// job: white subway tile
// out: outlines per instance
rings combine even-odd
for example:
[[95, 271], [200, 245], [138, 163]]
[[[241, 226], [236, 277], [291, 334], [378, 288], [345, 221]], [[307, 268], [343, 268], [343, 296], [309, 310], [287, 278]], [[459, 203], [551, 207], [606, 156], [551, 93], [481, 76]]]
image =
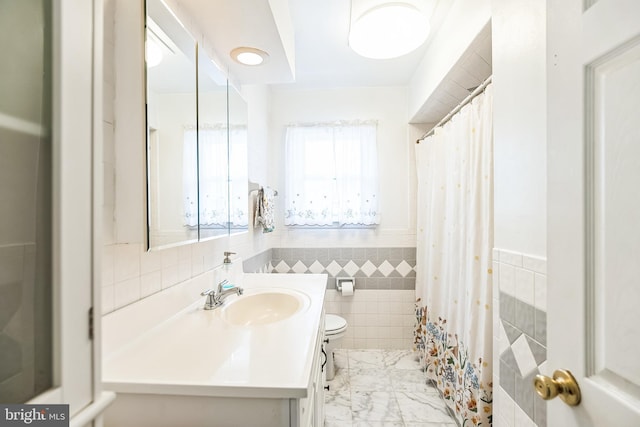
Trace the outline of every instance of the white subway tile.
[[355, 326], [365, 326], [367, 325], [366, 318], [367, 314], [353, 314], [352, 317], [352, 322], [348, 323], [349, 329], [352, 325]]
[[547, 272], [547, 261], [545, 258], [532, 256], [528, 255], [523, 255], [523, 267], [529, 270], [531, 270], [537, 273], [546, 274]]
[[376, 290], [372, 290], [364, 289], [366, 290], [359, 289], [358, 288], [354, 294], [355, 295], [363, 301], [377, 301], [378, 299], [378, 291]]
[[354, 339], [366, 339], [366, 326], [352, 326], [354, 327], [349, 327], [348, 331], [349, 330], [352, 330], [352, 335]]
[[371, 314], [379, 313], [381, 312], [385, 312], [386, 309], [382, 309], [386, 307], [386, 304], [382, 303], [379, 304], [377, 301], [367, 301], [363, 303], [365, 308], [365, 312]]
[[537, 364], [533, 355], [530, 347], [524, 334], [519, 336], [511, 346], [512, 351], [522, 377], [526, 377], [527, 376], [537, 369]]
[[415, 290], [406, 290], [408, 291], [403, 291], [403, 300], [404, 302], [414, 304], [416, 300], [416, 294]]
[[415, 325], [416, 321], [416, 319], [414, 315], [404, 315], [403, 318], [403, 326], [407, 326], [412, 327]]
[[189, 244], [190, 245], [185, 245], [177, 247], [178, 251], [178, 260], [184, 260], [189, 259], [190, 261], [192, 254], [192, 249], [193, 245]]
[[171, 266], [178, 266], [178, 253], [176, 248], [169, 248], [161, 251], [162, 263], [163, 268]]
[[364, 315], [365, 323], [365, 324], [369, 325], [374, 324], [377, 322], [377, 317], [378, 315], [374, 313], [367, 313]]
[[129, 279], [116, 283], [114, 287], [114, 300], [116, 309], [120, 308], [138, 300], [141, 298], [140, 277], [139, 276]]
[[358, 349], [362, 349], [366, 348], [366, 346], [367, 340], [363, 338], [354, 338], [353, 341], [353, 347], [351, 348]]
[[404, 332], [405, 334], [405, 329], [401, 327], [395, 327], [395, 326], [389, 328], [389, 332], [390, 334], [388, 338], [392, 339], [396, 339], [398, 340], [405, 337]]
[[378, 315], [378, 319], [376, 325], [384, 327], [389, 326], [391, 314], [389, 313], [382, 313]]
[[178, 278], [180, 282], [183, 281], [187, 280], [192, 277], [191, 276], [191, 260], [190, 258], [187, 258], [183, 259], [179, 259], [178, 270]]
[[516, 405], [515, 408], [514, 426], [521, 427], [536, 427], [536, 425], [520, 407]]
[[494, 299], [493, 302], [492, 312], [493, 326], [493, 335], [495, 339], [499, 338], [500, 327], [501, 325], [499, 306], [499, 299]]
[[162, 289], [168, 288], [178, 283], [178, 265], [173, 265], [163, 266], [162, 273]]
[[389, 325], [393, 327], [402, 327], [403, 325], [403, 318], [402, 314], [395, 314], [395, 313], [390, 315], [389, 320]]
[[149, 251], [141, 253], [141, 274], [150, 273], [156, 271], [160, 271], [162, 268], [162, 256], [161, 252], [157, 251]]
[[113, 245], [103, 246], [102, 257], [102, 286], [113, 286], [114, 282], [114, 276], [115, 260], [114, 253], [115, 249]]
[[535, 301], [535, 296], [534, 273], [531, 271], [521, 268], [515, 268], [516, 298], [534, 307]]
[[502, 323], [500, 321], [499, 328], [499, 354], [501, 354], [509, 348], [510, 344]]
[[551, 376], [552, 374], [552, 372], [550, 368], [549, 367], [548, 360], [545, 360], [538, 368], [541, 374], [544, 375]]
[[162, 276], [161, 271], [155, 271], [148, 273], [141, 275], [141, 281], [140, 285], [141, 289], [141, 297], [143, 298], [159, 291], [162, 289]]
[[499, 278], [500, 284], [500, 291], [504, 292], [510, 295], [515, 297], [516, 293], [515, 274], [515, 267], [511, 265], [501, 263], [500, 268]]
[[500, 261], [500, 250], [496, 248], [493, 248], [492, 251], [492, 257], [493, 261]]
[[133, 244], [121, 244], [115, 245], [114, 258], [114, 282], [121, 282], [125, 280], [135, 278], [140, 276], [140, 258], [142, 249], [140, 244], [135, 243]]
[[499, 387], [500, 401], [499, 399], [500, 404], [497, 415], [494, 412], [494, 416], [498, 416], [504, 419], [510, 427], [513, 427], [515, 422], [515, 403], [505, 390], [501, 387]]
[[494, 298], [499, 298], [500, 282], [500, 263], [495, 261], [492, 264], [492, 272], [491, 277], [493, 289], [492, 288]]
[[521, 253], [513, 252], [511, 251], [501, 250], [500, 255], [500, 262], [503, 264], [508, 264], [517, 267], [523, 267], [523, 257]]
[[366, 331], [365, 334], [367, 339], [377, 338], [379, 335], [378, 336], [378, 331], [379, 327], [377, 326], [367, 326], [365, 327]]
[[115, 287], [112, 283], [111, 285], [105, 286], [102, 287], [101, 299], [102, 313], [103, 315], [113, 311], [115, 308]]
[[386, 340], [392, 338], [391, 332], [391, 328], [387, 326], [382, 326], [376, 329], [378, 334], [377, 337]]
[[346, 302], [342, 301], [341, 303], [340, 301], [340, 313], [345, 314], [354, 312], [353, 311], [353, 303], [351, 302]]
[[391, 303], [387, 303], [381, 302], [377, 304], [377, 310], [373, 310], [370, 312], [384, 313], [388, 314], [391, 313], [392, 309], [391, 308]]
[[512, 425], [507, 422], [504, 418], [500, 416], [496, 416], [495, 414], [496, 409], [494, 405], [494, 409], [493, 418], [495, 421], [494, 427], [513, 427]]
[[344, 337], [341, 342], [340, 345], [341, 348], [354, 348], [354, 340], [352, 337], [346, 338], [348, 337]]
[[204, 258], [201, 254], [194, 251], [192, 256], [191, 265], [191, 273], [192, 277], [194, 277], [201, 274], [205, 271], [204, 268]]
[[379, 339], [375, 338], [369, 338], [364, 342], [366, 343], [365, 346], [366, 349], [378, 349], [379, 347]]
[[537, 309], [547, 312], [547, 279], [546, 275], [535, 273], [535, 306]]

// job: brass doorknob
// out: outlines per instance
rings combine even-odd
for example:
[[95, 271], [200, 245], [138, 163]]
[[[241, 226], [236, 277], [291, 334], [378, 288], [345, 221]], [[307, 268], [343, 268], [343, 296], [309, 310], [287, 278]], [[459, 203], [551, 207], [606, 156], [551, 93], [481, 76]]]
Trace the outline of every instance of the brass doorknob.
[[581, 399], [580, 389], [577, 382], [571, 373], [567, 370], [556, 370], [553, 374], [553, 378], [542, 375], [537, 375], [534, 380], [534, 386], [538, 394], [542, 399], [547, 400], [553, 399], [557, 396], [569, 406], [575, 406], [579, 404]]

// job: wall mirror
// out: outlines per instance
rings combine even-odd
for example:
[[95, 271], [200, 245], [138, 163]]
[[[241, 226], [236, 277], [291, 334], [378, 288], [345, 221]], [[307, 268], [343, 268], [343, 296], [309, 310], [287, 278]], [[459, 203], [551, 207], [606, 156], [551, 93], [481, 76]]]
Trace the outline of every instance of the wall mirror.
[[187, 242], [194, 242], [198, 240], [197, 159], [196, 42], [161, 0], [148, 0], [146, 23], [146, 69], [147, 83], [146, 87], [147, 117], [148, 247], [164, 247]]
[[147, 138], [148, 249], [159, 249], [248, 231], [248, 185], [247, 142], [248, 112], [247, 103], [203, 50], [198, 48], [194, 39], [161, 0], [147, 0], [146, 31], [146, 84]]
[[230, 234], [242, 233], [248, 230], [248, 158], [247, 147], [248, 125], [248, 112], [247, 103], [233, 86], [229, 84], [228, 89], [229, 133], [229, 209], [230, 213], [229, 230]]
[[204, 51], [200, 48], [198, 58], [198, 133], [199, 183], [199, 237], [201, 241], [228, 234], [229, 230], [229, 194], [228, 190], [229, 164], [228, 118], [227, 107], [227, 79], [208, 57]]

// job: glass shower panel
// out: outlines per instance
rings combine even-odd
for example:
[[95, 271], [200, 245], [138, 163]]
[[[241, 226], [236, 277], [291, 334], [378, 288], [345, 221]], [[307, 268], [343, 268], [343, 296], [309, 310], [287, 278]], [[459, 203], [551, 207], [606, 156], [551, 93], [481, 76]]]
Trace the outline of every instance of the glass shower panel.
[[4, 54], [0, 65], [0, 403], [23, 403], [52, 387], [52, 254], [51, 247], [52, 181], [51, 94], [52, 90], [51, 63], [51, 0], [0, 0], [0, 51]]

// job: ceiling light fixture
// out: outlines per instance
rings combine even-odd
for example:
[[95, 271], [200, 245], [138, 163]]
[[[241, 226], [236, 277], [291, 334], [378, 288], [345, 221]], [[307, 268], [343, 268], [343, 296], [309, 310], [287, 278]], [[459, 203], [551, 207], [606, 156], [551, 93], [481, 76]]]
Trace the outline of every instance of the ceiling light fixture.
[[269, 56], [267, 52], [261, 50], [256, 48], [246, 47], [239, 47], [234, 49], [230, 53], [231, 57], [237, 62], [244, 65], [253, 66], [261, 65], [267, 60]]
[[352, 22], [349, 37], [349, 45], [358, 54], [365, 57], [375, 59], [389, 59], [405, 55], [416, 49], [426, 41], [430, 29], [427, 17], [417, 8], [409, 3], [401, 2], [392, 2], [379, 5], [365, 11]]

